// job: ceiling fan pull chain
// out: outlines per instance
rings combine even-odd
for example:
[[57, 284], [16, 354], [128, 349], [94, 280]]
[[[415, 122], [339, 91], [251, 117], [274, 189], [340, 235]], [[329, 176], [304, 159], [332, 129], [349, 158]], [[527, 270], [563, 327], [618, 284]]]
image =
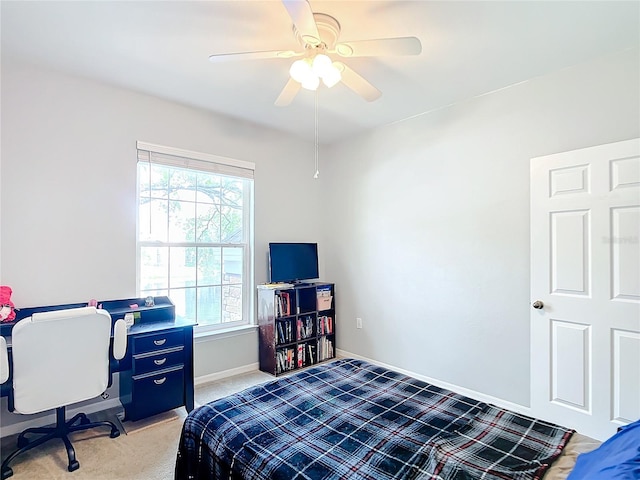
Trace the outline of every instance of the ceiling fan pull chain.
[[315, 109], [314, 107], [315, 113], [315, 171], [314, 178], [317, 179], [319, 175], [319, 166], [318, 153], [319, 147], [318, 142], [319, 144], [318, 125], [318, 92], [316, 89], [315, 94]]

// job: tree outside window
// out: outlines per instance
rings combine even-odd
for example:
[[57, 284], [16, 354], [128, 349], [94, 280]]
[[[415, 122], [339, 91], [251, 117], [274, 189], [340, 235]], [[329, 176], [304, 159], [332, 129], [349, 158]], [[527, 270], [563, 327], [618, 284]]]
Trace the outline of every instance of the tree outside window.
[[138, 222], [139, 288], [141, 297], [168, 295], [175, 305], [177, 316], [197, 321], [199, 326], [227, 326], [248, 322], [247, 296], [250, 289], [248, 268], [250, 264], [252, 180], [248, 179], [170, 165], [139, 161], [138, 166]]

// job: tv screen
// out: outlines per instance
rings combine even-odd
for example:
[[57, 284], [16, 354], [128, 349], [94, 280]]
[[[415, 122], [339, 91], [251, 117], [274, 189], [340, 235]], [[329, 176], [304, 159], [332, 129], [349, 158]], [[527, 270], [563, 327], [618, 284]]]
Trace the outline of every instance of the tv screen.
[[269, 243], [269, 256], [270, 278], [270, 283], [291, 282], [314, 279], [319, 278], [318, 262], [317, 243]]

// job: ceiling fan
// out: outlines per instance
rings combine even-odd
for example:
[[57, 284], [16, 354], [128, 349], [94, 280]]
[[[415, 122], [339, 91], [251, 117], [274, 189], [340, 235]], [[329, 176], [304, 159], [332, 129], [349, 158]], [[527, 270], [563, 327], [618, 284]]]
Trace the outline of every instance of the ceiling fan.
[[291, 65], [289, 79], [274, 104], [278, 106], [285, 106], [290, 104], [301, 88], [316, 90], [321, 80], [329, 88], [340, 81], [367, 101], [371, 102], [380, 97], [382, 92], [343, 62], [333, 59], [340, 58], [399, 55], [419, 55], [422, 50], [421, 41], [415, 37], [401, 37], [339, 42], [341, 28], [339, 22], [333, 17], [326, 14], [313, 12], [308, 0], [281, 0], [293, 22], [293, 34], [301, 46], [301, 50], [266, 51], [214, 54], [208, 58], [214, 63], [228, 61], [279, 58], [284, 59], [298, 59]]

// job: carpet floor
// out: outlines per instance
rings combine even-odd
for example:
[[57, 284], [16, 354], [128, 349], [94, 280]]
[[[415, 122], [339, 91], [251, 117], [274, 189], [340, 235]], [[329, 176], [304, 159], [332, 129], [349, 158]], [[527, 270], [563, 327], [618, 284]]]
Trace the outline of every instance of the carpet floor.
[[[95, 421], [105, 419], [113, 421], [120, 429], [121, 435], [114, 439], [109, 438], [109, 429], [101, 428], [71, 434], [71, 439], [81, 468], [71, 473], [67, 471], [68, 460], [62, 440], [52, 440], [17, 457], [9, 464], [14, 473], [12, 480], [97, 480], [158, 480], [173, 479], [176, 455], [181, 429], [186, 413], [183, 407], [137, 422], [120, 422], [115, 411], [99, 412], [88, 417]], [[257, 371], [197, 386], [194, 393], [197, 406], [272, 379], [270, 375]], [[0, 440], [0, 453], [3, 461], [16, 447], [16, 435]]]

